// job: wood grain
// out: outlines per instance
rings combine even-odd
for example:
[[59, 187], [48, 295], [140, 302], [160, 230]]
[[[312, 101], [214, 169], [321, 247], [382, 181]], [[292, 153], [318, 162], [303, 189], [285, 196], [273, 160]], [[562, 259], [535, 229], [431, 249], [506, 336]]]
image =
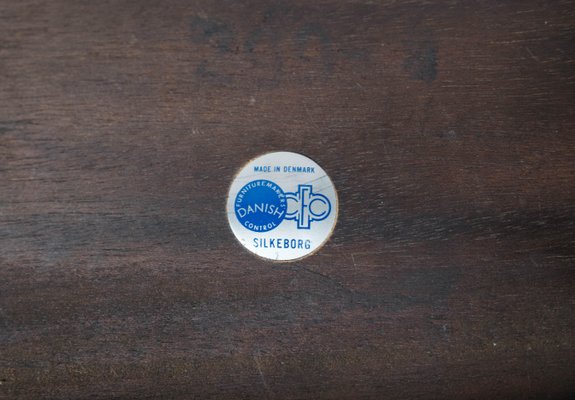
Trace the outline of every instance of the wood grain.
[[[575, 4], [571, 1], [263, 1], [134, 1], [0, 0], [0, 399], [262, 398], [279, 399], [513, 399], [568, 398], [575, 393], [575, 90]], [[250, 158], [272, 150], [296, 151], [314, 159], [329, 173], [339, 193], [340, 217], [333, 238], [315, 255], [295, 263], [275, 264], [251, 256], [237, 243], [226, 222], [225, 199], [233, 175]]]

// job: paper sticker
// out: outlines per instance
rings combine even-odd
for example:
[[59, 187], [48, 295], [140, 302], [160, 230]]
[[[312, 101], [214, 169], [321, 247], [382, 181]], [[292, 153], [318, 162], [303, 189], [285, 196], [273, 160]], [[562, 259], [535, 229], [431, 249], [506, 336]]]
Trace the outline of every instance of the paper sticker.
[[286, 261], [298, 259], [310, 255], [318, 249], [327, 241], [335, 226], [338, 212], [338, 200], [334, 185], [323, 169], [314, 161], [300, 154], [289, 152], [273, 152], [257, 157], [246, 164], [235, 177], [228, 193], [227, 208], [228, 221], [233, 232], [242, 245], [250, 251], [266, 259]]

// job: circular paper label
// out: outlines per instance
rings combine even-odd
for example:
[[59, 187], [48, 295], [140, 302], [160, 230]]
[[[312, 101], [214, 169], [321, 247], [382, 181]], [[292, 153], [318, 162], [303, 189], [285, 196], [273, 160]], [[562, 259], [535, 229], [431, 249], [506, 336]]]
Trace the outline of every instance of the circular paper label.
[[289, 152], [274, 152], [262, 155], [248, 162], [235, 177], [228, 194], [227, 213], [229, 224], [236, 237], [245, 248], [263, 258], [286, 261], [302, 258], [314, 252], [326, 242], [335, 227], [338, 211], [338, 200], [334, 185], [323, 169], [314, 161], [300, 154]]

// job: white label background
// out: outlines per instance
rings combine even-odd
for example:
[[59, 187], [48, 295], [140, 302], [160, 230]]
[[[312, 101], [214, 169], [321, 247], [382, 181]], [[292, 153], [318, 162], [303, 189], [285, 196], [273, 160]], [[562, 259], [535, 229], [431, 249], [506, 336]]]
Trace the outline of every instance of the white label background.
[[[227, 216], [231, 229], [240, 243], [250, 251], [264, 258], [281, 261], [296, 260], [311, 254], [323, 245], [328, 239], [335, 227], [338, 213], [338, 200], [334, 185], [326, 173], [319, 165], [309, 158], [297, 153], [287, 152], [275, 152], [262, 155], [248, 162], [235, 177], [228, 193], [227, 206]], [[325, 220], [311, 222], [310, 229], [297, 229], [297, 221], [284, 219], [276, 228], [266, 232], [254, 232], [243, 226], [236, 216], [234, 207], [237, 194], [246, 184], [259, 179], [263, 179], [271, 181], [278, 185], [285, 193], [298, 191], [298, 185], [308, 184], [313, 186], [313, 192], [321, 194], [327, 197], [331, 204], [331, 211]], [[254, 238], [265, 239], [267, 243], [272, 239], [284, 241], [284, 239], [311, 240], [311, 245], [309, 249], [301, 248], [267, 248], [254, 246]], [[310, 167], [314, 168], [314, 173], [304, 173], [284, 172], [284, 167]], [[272, 172], [254, 172], [254, 166], [270, 167]], [[274, 172], [274, 167], [280, 167], [281, 172]]]

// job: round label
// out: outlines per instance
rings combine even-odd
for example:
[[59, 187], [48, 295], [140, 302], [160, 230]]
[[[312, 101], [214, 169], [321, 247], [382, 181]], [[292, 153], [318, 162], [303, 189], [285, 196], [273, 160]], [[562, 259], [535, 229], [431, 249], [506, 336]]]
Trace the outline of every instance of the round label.
[[335, 227], [338, 211], [338, 201], [334, 185], [326, 173], [316, 162], [300, 154], [289, 152], [273, 152], [257, 157], [246, 164], [235, 177], [229, 191], [227, 203], [227, 215], [231, 229], [240, 243], [250, 251], [264, 258], [283, 261], [294, 260], [310, 255], [325, 243]]

